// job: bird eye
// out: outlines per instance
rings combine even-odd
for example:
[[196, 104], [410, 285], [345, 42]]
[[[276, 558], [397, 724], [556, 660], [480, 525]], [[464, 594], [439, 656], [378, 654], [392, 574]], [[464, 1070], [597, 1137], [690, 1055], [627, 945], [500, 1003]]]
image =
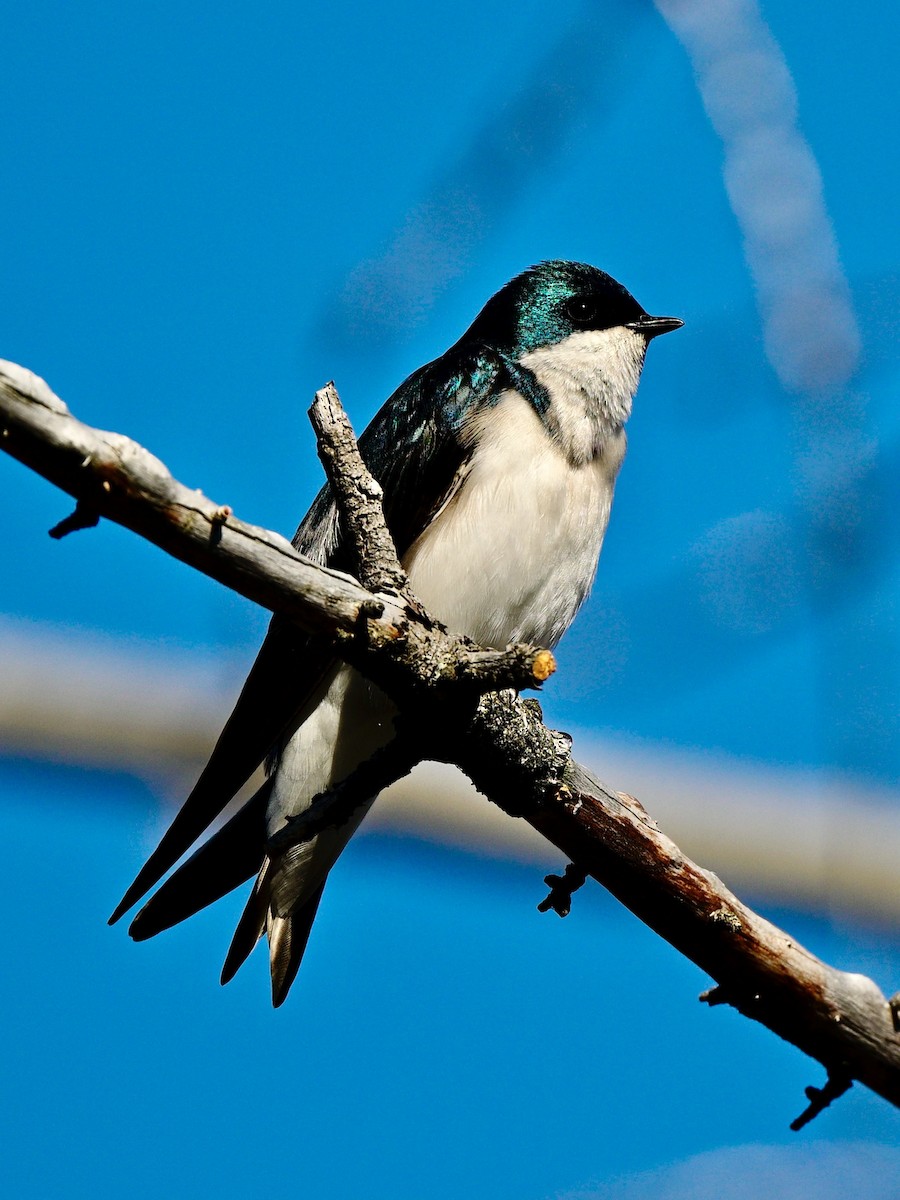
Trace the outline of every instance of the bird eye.
[[565, 314], [575, 325], [589, 325], [596, 319], [597, 313], [596, 301], [592, 298], [574, 297], [567, 301], [565, 307]]

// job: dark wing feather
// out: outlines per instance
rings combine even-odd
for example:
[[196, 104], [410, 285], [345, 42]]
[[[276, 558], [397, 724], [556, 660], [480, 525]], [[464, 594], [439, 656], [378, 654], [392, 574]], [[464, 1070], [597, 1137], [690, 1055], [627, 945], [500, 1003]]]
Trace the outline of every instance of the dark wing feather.
[[465, 435], [467, 421], [473, 413], [493, 402], [503, 388], [512, 385], [511, 366], [500, 354], [482, 345], [453, 348], [441, 358], [415, 372], [387, 403], [360, 438], [360, 454], [383, 489], [385, 518], [401, 560], [441, 508], [470, 457], [472, 448]]
[[[358, 441], [367, 466], [383, 488], [385, 517], [401, 558], [427, 526], [456, 482], [470, 452], [464, 436], [465, 419], [512, 382], [509, 363], [488, 347], [457, 345], [441, 358], [416, 371], [384, 405]], [[211, 824], [264, 759], [276, 748], [285, 732], [303, 710], [335, 659], [328, 644], [310, 637], [276, 614], [236, 705], [199, 780], [160, 843], [125, 894], [109, 921], [113, 923], [154, 886]], [[294, 545], [315, 561], [343, 570], [351, 570], [330, 488], [325, 485], [293, 538]]]
[[150, 858], [146, 862], [110, 918], [111, 925], [151, 889], [217, 817], [254, 772], [302, 706], [305, 697], [314, 690], [334, 660], [329, 647], [320, 640], [308, 638], [283, 619], [274, 618], [235, 707], [198, 782]]
[[270, 778], [228, 822], [209, 839], [169, 878], [136, 915], [129, 928], [129, 934], [135, 941], [143, 941], [185, 920], [258, 873], [266, 834], [266, 809], [273, 782]]

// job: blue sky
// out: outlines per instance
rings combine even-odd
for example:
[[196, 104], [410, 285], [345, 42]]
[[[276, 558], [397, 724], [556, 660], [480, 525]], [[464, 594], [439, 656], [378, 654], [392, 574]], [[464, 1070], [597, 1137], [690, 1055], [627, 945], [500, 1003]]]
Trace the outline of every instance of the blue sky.
[[[550, 721], [773, 764], [805, 765], [894, 786], [900, 766], [896, 313], [898, 279], [895, 10], [881, 3], [733, 5], [768, 27], [794, 81], [797, 130], [821, 176], [820, 200], [861, 341], [858, 365], [830, 389], [785, 388], [768, 347], [766, 306], [720, 129], [714, 128], [686, 46], [650, 3], [460, 3], [434, 10], [419, 5], [65, 4], [37, 2], [6, 14], [1, 141], [9, 172], [0, 207], [6, 282], [0, 353], [40, 373], [85, 421], [141, 440], [180, 477], [251, 520], [291, 533], [321, 480], [305, 413], [314, 389], [333, 376], [358, 428], [405, 375], [454, 341], [490, 293], [516, 271], [546, 256], [590, 260], [620, 278], [649, 310], [683, 316], [686, 328], [652, 347], [629, 433], [630, 445], [594, 595], [560, 650], [560, 671], [543, 700]], [[699, 975], [598, 894], [565, 924], [533, 917], [535, 876], [379, 839], [355, 851], [330, 888], [297, 997], [277, 1016], [267, 1011], [260, 962], [222, 993], [214, 980], [235, 908], [223, 905], [151, 946], [134, 947], [102, 921], [158, 833], [155, 803], [130, 780], [11, 762], [1, 767], [9, 894], [4, 953], [14, 973], [6, 1021], [15, 1034], [10, 1127], [21, 1195], [140, 1194], [247, 1194], [262, 1179], [320, 1196], [473, 1194], [547, 1197], [740, 1142], [779, 1143], [815, 1070], [767, 1034], [695, 1004]], [[69, 502], [15, 463], [0, 460], [0, 492], [7, 510], [0, 606], [12, 616], [222, 662], [223, 680], [240, 677], [265, 629], [266, 615], [111, 525], [55, 543], [45, 536]], [[816, 951], [897, 986], [897, 939], [810, 922]], [[809, 1136], [897, 1145], [893, 1114], [857, 1090]], [[569, 1111], [554, 1109], [560, 1089], [574, 1088]], [[733, 111], [762, 94], [754, 82]]]

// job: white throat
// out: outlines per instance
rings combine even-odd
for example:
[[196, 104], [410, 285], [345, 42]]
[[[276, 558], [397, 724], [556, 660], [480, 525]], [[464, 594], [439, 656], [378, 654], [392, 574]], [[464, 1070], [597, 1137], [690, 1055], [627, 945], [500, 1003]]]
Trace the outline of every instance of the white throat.
[[551, 435], [573, 464], [584, 464], [603, 452], [605, 443], [620, 431], [630, 415], [644, 360], [646, 339], [623, 325], [606, 330], [575, 332], [557, 344], [529, 352], [518, 361], [530, 370], [550, 396], [550, 409], [545, 419]]

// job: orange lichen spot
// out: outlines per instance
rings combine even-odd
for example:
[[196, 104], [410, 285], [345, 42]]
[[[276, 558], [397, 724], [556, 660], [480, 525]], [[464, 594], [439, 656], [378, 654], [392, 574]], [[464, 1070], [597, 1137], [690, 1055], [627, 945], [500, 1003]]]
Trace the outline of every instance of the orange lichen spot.
[[556, 665], [554, 657], [550, 651], [546, 650], [541, 650], [535, 657], [532, 668], [532, 672], [535, 679], [539, 682], [544, 682], [556, 669]]

